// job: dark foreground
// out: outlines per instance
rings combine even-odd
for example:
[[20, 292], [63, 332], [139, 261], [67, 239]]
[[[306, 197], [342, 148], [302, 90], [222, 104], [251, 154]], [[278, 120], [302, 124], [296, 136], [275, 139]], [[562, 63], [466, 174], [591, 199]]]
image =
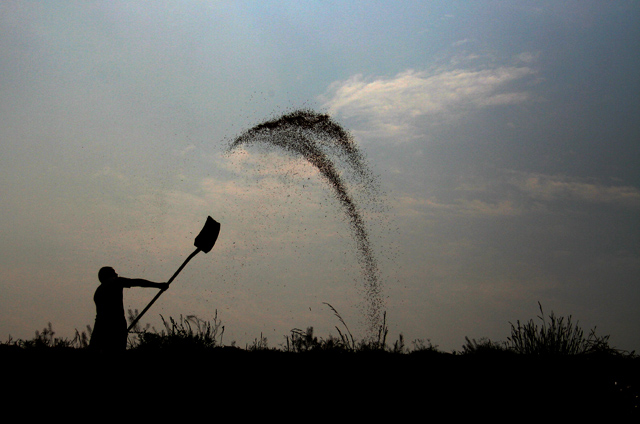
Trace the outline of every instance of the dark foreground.
[[554, 422], [576, 422], [583, 419], [628, 419], [637, 422], [640, 406], [640, 359], [626, 356], [580, 356], [545, 359], [510, 354], [458, 355], [426, 351], [407, 354], [381, 352], [342, 353], [332, 352], [289, 353], [275, 350], [251, 351], [229, 347], [203, 351], [128, 351], [118, 357], [93, 354], [85, 349], [45, 350], [0, 349], [4, 386], [11, 389], [3, 398], [5, 409], [28, 399], [31, 405], [49, 405], [44, 410], [51, 411], [63, 409], [67, 414], [86, 410], [95, 418], [105, 414], [115, 417], [147, 420], [179, 415], [181, 421], [194, 417], [215, 421], [219, 419], [257, 420], [276, 418], [282, 421], [361, 421], [373, 419], [380, 421], [447, 421], [465, 418], [490, 419], [494, 422], [519, 422], [537, 419]]

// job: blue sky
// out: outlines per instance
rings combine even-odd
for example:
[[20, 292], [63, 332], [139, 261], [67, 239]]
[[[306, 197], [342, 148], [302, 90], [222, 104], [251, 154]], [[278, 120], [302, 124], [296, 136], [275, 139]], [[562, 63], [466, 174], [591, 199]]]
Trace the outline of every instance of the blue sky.
[[[640, 7], [636, 1], [552, 1], [398, 2], [392, 1], [10, 2], [0, 4], [0, 177], [3, 202], [0, 217], [0, 338], [28, 338], [51, 322], [58, 335], [67, 337], [93, 323], [98, 268], [110, 264], [122, 275], [166, 281], [193, 249], [193, 239], [209, 214], [222, 223], [220, 238], [211, 253], [197, 255], [143, 320], [157, 327], [160, 316], [194, 315], [211, 320], [216, 312], [225, 326], [225, 342], [249, 343], [263, 334], [274, 347], [294, 328], [314, 327], [319, 336], [336, 335], [337, 320], [325, 302], [335, 306], [357, 337], [362, 334], [363, 289], [350, 232], [332, 192], [309, 165], [283, 154], [248, 148], [231, 156], [223, 154], [232, 137], [262, 121], [302, 107], [328, 113], [353, 134], [381, 188], [378, 198], [354, 183], [351, 188], [366, 218], [381, 269], [390, 339], [428, 340], [446, 350], [460, 349], [466, 338], [506, 340], [511, 322], [536, 318], [539, 301], [547, 312], [572, 316], [586, 329], [594, 327], [620, 349], [639, 350], [640, 176], [639, 73]], [[126, 292], [125, 307], [142, 309], [155, 293], [134, 288]]]

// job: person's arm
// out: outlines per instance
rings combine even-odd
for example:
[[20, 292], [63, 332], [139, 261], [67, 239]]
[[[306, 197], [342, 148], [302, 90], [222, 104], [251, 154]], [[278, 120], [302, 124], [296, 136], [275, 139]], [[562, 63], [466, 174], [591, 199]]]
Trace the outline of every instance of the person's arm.
[[166, 283], [159, 283], [153, 282], [143, 279], [138, 278], [134, 279], [124, 278], [120, 277], [126, 281], [125, 287], [138, 287], [153, 288], [157, 288], [161, 290], [167, 290], [170, 284]]

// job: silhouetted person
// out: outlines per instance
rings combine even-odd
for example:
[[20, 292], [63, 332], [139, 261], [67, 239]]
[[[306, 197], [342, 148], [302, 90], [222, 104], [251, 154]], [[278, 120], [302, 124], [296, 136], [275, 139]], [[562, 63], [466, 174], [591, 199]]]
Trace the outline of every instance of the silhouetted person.
[[169, 287], [168, 283], [157, 283], [141, 279], [131, 279], [118, 276], [114, 269], [110, 267], [102, 267], [97, 275], [101, 283], [94, 293], [94, 301], [96, 305], [96, 318], [90, 341], [90, 348], [98, 351], [109, 352], [117, 352], [126, 350], [127, 336], [127, 324], [124, 312], [123, 297], [123, 289], [133, 287], [150, 287], [165, 290]]

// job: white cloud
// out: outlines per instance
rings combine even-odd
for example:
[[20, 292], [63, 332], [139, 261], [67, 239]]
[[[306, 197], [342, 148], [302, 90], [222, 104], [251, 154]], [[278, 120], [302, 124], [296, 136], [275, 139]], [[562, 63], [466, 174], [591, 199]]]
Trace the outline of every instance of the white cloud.
[[258, 151], [257, 153], [244, 148], [238, 148], [223, 161], [217, 161], [216, 166], [221, 169], [232, 172], [236, 175], [241, 175], [246, 174], [250, 169], [252, 176], [262, 179], [277, 179], [283, 181], [288, 181], [288, 179], [296, 179], [300, 181], [304, 179], [317, 178], [320, 173], [309, 162], [302, 158], [281, 153], [277, 148], [273, 151], [269, 151], [263, 147], [257, 146]]
[[514, 180], [514, 183], [524, 192], [533, 198], [545, 201], [552, 201], [560, 199], [573, 200], [592, 203], [599, 203], [616, 204], [634, 207], [640, 206], [640, 191], [636, 187], [628, 186], [624, 186], [606, 185], [597, 181], [585, 181], [564, 176], [551, 176], [539, 174], [531, 174], [529, 175], [521, 175]]
[[457, 186], [443, 194], [427, 193], [422, 197], [406, 193], [397, 198], [403, 216], [410, 217], [445, 214], [449, 216], [501, 217], [516, 216], [532, 213], [543, 213], [559, 208], [563, 210], [579, 210], [587, 205], [595, 205], [633, 209], [640, 209], [640, 189], [631, 186], [609, 185], [600, 181], [590, 181], [559, 175], [549, 175], [509, 171], [490, 177], [474, 176], [460, 179]]
[[527, 66], [500, 66], [488, 69], [441, 69], [434, 71], [407, 70], [389, 78], [368, 79], [361, 75], [355, 75], [344, 81], [339, 81], [332, 83], [322, 98], [324, 105], [331, 114], [356, 121], [354, 132], [362, 132], [365, 128], [373, 135], [397, 135], [414, 127], [418, 118], [428, 116], [430, 122], [435, 123], [446, 121], [461, 116], [471, 110], [492, 106], [519, 104], [528, 100], [533, 96], [527, 90], [514, 86], [535, 74], [535, 70]]
[[129, 184], [129, 179], [126, 175], [119, 171], [115, 170], [108, 166], [104, 166], [102, 169], [94, 173], [92, 177], [97, 178], [106, 177], [114, 179], [123, 183], [124, 184]]
[[517, 59], [522, 62], [525, 63], [530, 64], [536, 62], [540, 56], [540, 52], [524, 52], [518, 55], [517, 54]]
[[471, 42], [472, 40], [468, 38], [464, 38], [466, 39], [459, 40], [451, 44], [455, 47], [460, 46]]
[[513, 216], [521, 214], [522, 212], [521, 208], [516, 205], [514, 201], [507, 199], [502, 199], [494, 202], [482, 200], [475, 198], [458, 197], [450, 201], [443, 200], [433, 196], [427, 198], [413, 197], [408, 195], [404, 195], [398, 199], [398, 204], [401, 205], [401, 214], [406, 217], [413, 217], [428, 214], [438, 214], [443, 213], [449, 215], [482, 216], [492, 216], [496, 217]]

